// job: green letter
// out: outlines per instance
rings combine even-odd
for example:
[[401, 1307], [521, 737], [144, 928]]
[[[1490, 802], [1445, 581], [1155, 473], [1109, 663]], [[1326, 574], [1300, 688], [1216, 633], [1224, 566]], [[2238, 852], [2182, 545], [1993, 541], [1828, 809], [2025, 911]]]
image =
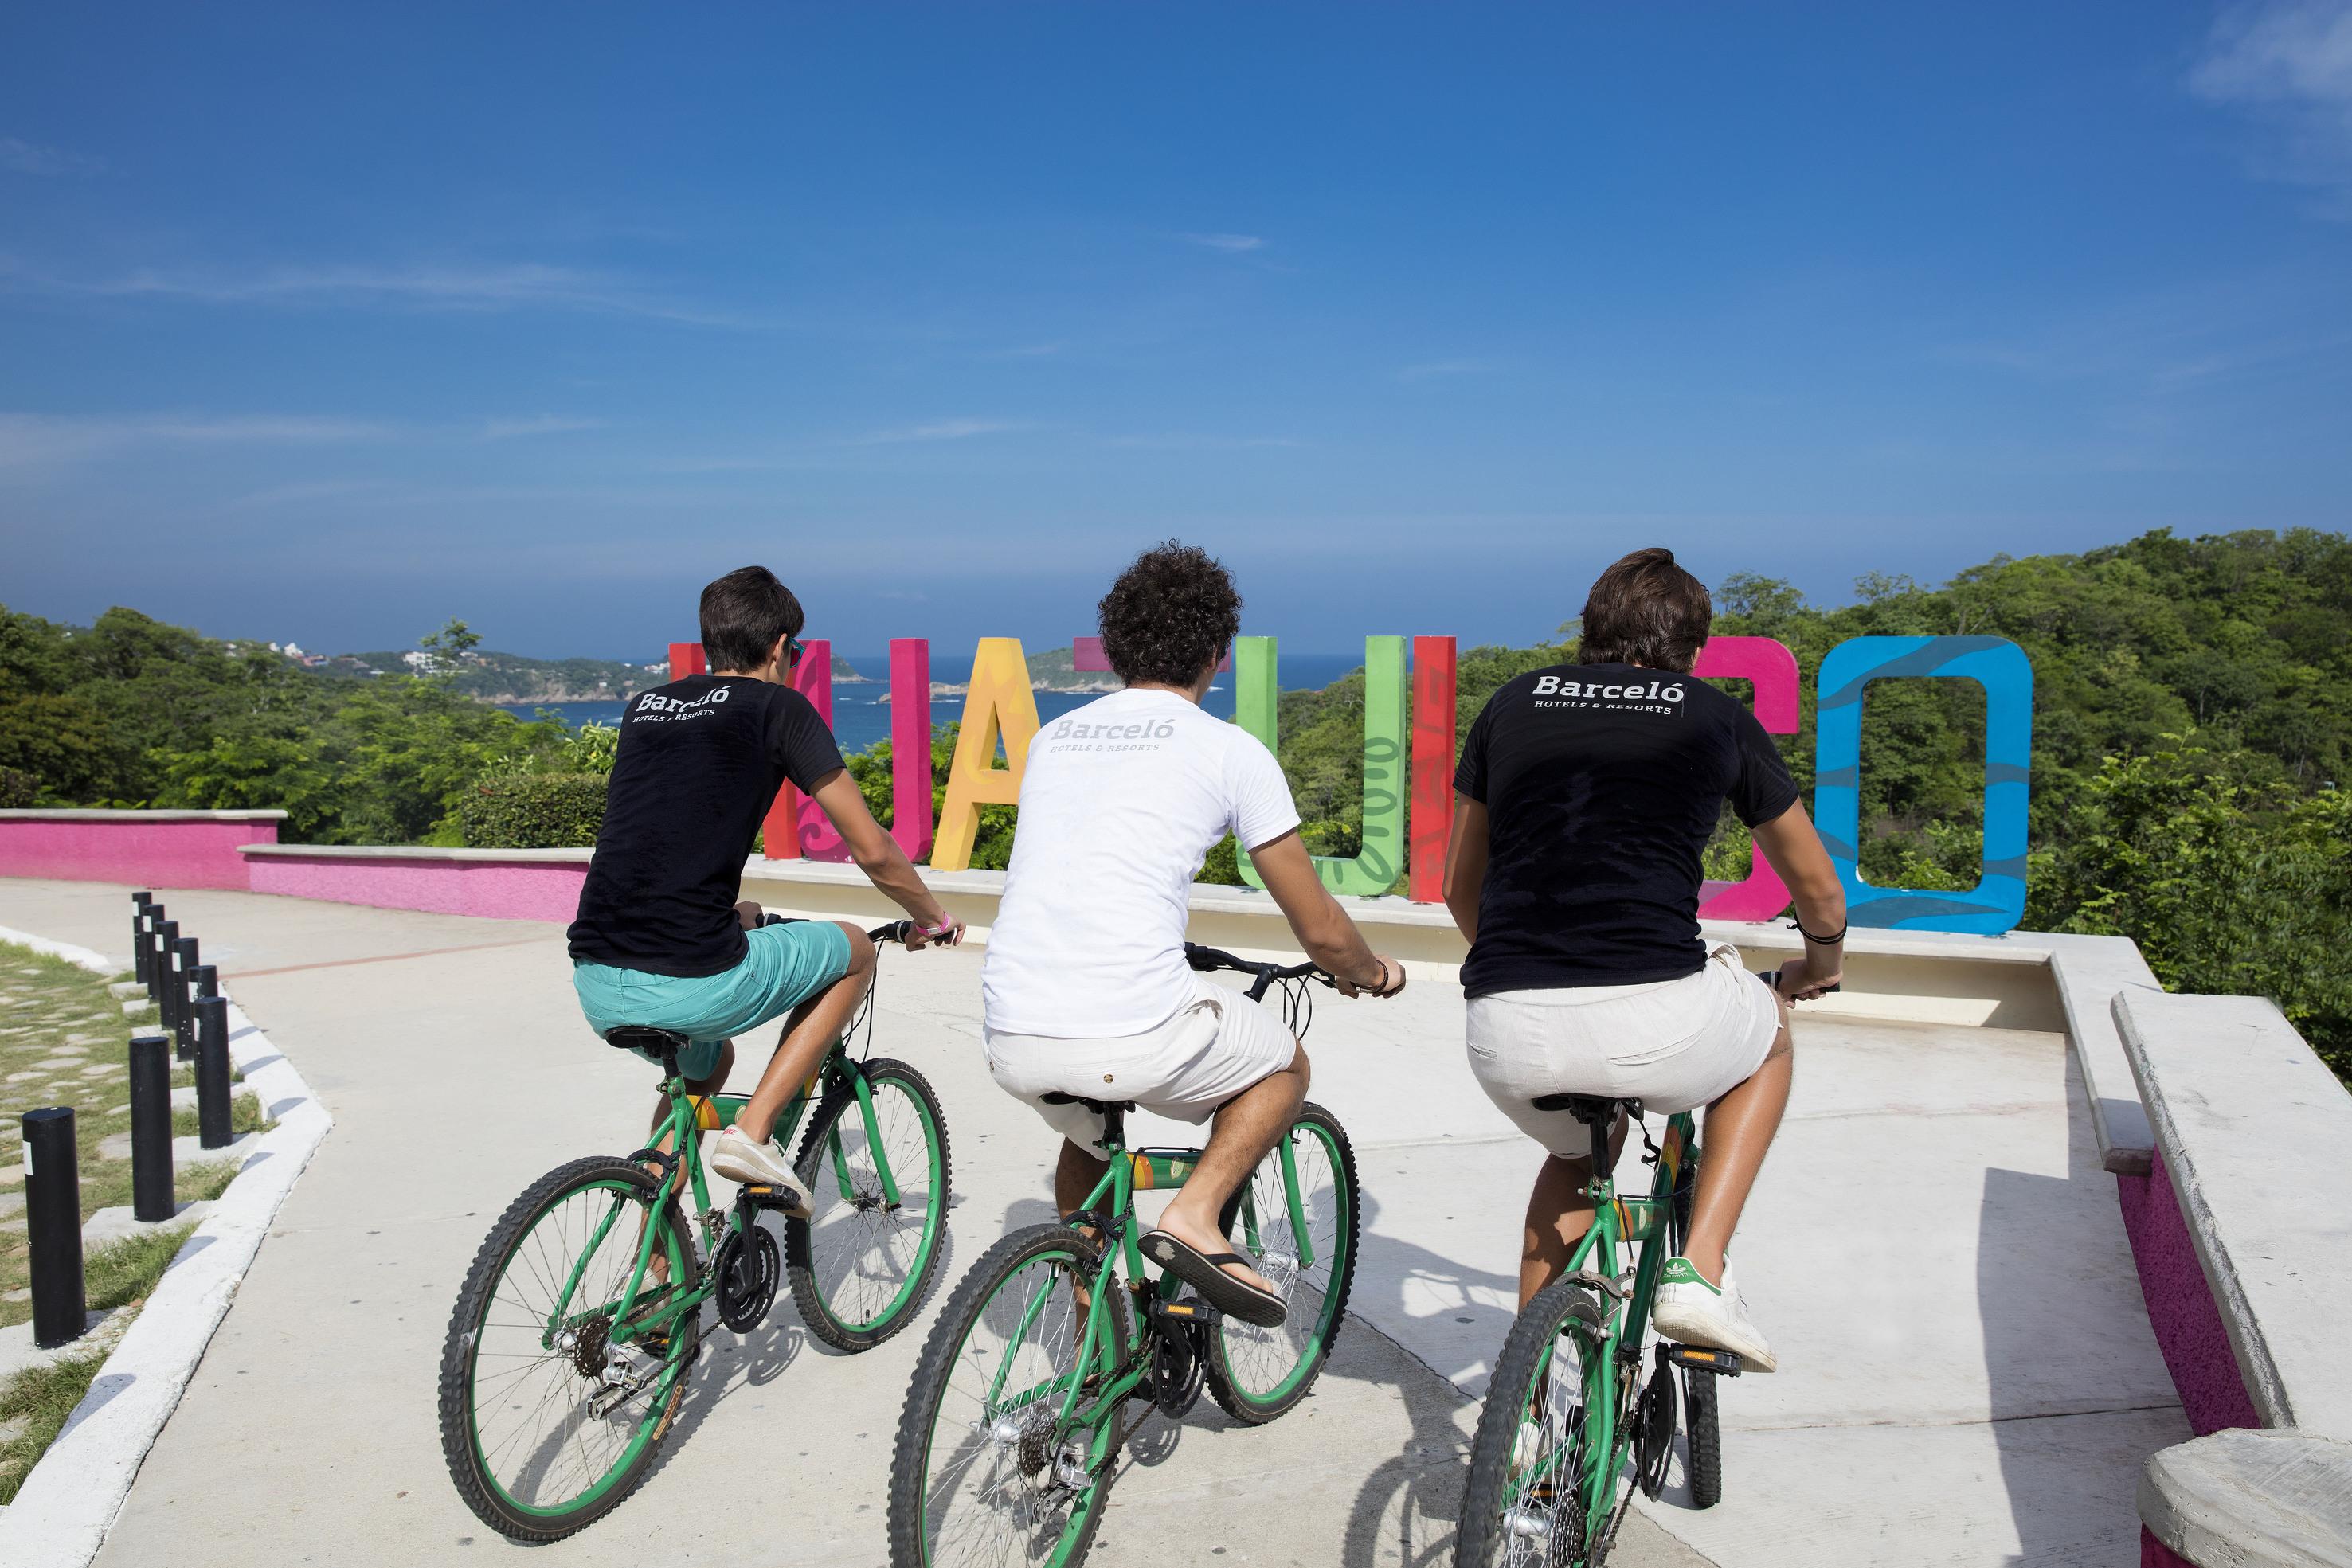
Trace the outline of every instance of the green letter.
[[[1405, 838], [1406, 640], [1402, 636], [1368, 636], [1365, 641], [1365, 726], [1360, 852], [1354, 857], [1314, 856], [1318, 876], [1333, 893], [1373, 896], [1388, 894], [1403, 865]], [[1234, 653], [1237, 724], [1277, 754], [1277, 655], [1275, 637], [1237, 637]], [[1250, 887], [1264, 888], [1244, 845], [1238, 856], [1240, 873]]]

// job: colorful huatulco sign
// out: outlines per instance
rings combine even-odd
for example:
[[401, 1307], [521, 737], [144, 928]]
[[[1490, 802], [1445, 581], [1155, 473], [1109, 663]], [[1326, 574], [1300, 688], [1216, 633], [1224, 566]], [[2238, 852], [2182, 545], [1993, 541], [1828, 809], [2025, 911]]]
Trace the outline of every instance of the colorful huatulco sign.
[[[1825, 656], [1817, 677], [1815, 821], [1845, 886], [1853, 925], [1994, 935], [2015, 927], [2023, 917], [2032, 699], [2032, 664], [2018, 645], [1997, 637], [1864, 637], [1849, 640]], [[1871, 885], [1858, 869], [1860, 745], [1867, 684], [1906, 678], [1969, 678], [1985, 689], [1987, 723], [1982, 862], [1978, 886], [1962, 893]], [[1455, 639], [1421, 638], [1392, 636], [1366, 637], [1361, 849], [1353, 857], [1316, 856], [1318, 873], [1336, 893], [1385, 894], [1407, 868], [1409, 898], [1438, 903], [1452, 818], [1456, 718]], [[898, 639], [890, 643], [894, 836], [909, 855], [946, 871], [968, 867], [983, 804], [1016, 804], [1026, 752], [1040, 726], [1027, 664], [1018, 640], [989, 637], [979, 642], [936, 830], [931, 810], [931, 698], [928, 640]], [[1798, 733], [1801, 671], [1793, 653], [1773, 638], [1717, 637], [1703, 647], [1694, 674], [1749, 681], [1758, 719], [1770, 734]], [[1237, 723], [1273, 748], [1277, 743], [1278, 658], [1274, 637], [1241, 636], [1231, 656]], [[766, 818], [767, 856], [845, 861], [846, 853], [821, 810], [787, 784]], [[1770, 920], [1789, 907], [1788, 890], [1758, 852], [1746, 880], [1714, 889], [1699, 913], [1711, 919]], [[810, 640], [793, 682], [831, 723], [831, 643]], [[699, 644], [670, 644], [672, 679], [705, 669]], [[1075, 640], [1075, 668], [1108, 672], [1097, 638]], [[1239, 865], [1250, 885], [1262, 886], [1244, 852]], [[1000, 741], [1008, 765], [993, 765]]]

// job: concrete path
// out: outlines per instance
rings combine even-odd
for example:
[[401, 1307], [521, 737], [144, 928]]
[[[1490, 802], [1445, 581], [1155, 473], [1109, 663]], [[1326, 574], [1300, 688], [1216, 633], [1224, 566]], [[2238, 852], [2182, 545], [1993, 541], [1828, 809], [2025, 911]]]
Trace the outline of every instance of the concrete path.
[[[1801, 1035], [1799, 1101], [1739, 1249], [1748, 1291], [1790, 1370], [1726, 1386], [1727, 1501], [1707, 1514], [1664, 1505], [1632, 1521], [1612, 1562], [1646, 1564], [2137, 1563], [2132, 1481], [2145, 1454], [2187, 1436], [2140, 1307], [2113, 1195], [2073, 1113], [2063, 1045], [2055, 1036], [1821, 1021]], [[337, 1116], [138, 1482], [100, 1562], [247, 1564], [345, 1558], [435, 1563], [515, 1550], [461, 1508], [443, 1473], [432, 1409], [436, 1357], [457, 1280], [496, 1212], [531, 1178], [572, 1155], [633, 1145], [649, 1104], [647, 1069], [599, 1045], [578, 1020], [557, 929], [225, 894], [173, 893], [171, 910]], [[1349, 1331], [1308, 1404], [1270, 1428], [1233, 1429], [1207, 1401], [1180, 1427], [1154, 1417], [1137, 1437], [1092, 1562], [1444, 1564], [1483, 1375], [1507, 1323], [1517, 1218], [1536, 1156], [1479, 1095], [1461, 1064], [1459, 990], [1426, 985], [1396, 1004], [1348, 1003], [1318, 992], [1316, 1092], [1356, 1137], [1370, 1220]], [[552, 1563], [632, 1563], [749, 1542], [759, 1563], [879, 1563], [887, 1452], [913, 1359], [931, 1316], [863, 1357], [825, 1352], [784, 1307], [745, 1341], [719, 1330], [660, 1469], [623, 1510], [550, 1552]], [[977, 954], [907, 955], [884, 955], [877, 1049], [915, 1061], [940, 1090], [955, 1145], [950, 1281], [997, 1234], [1046, 1215], [1049, 1135], [988, 1082], [977, 1047]], [[0, 882], [0, 923], [115, 953], [126, 950], [128, 890], [86, 884]]]

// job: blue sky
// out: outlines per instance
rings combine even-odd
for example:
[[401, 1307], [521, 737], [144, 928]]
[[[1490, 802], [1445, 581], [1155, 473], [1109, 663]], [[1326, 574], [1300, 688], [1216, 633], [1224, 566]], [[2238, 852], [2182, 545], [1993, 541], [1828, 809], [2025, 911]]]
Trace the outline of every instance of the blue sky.
[[120, 601], [220, 634], [289, 637], [325, 650], [404, 644], [453, 613], [517, 652], [643, 656], [690, 631], [698, 584], [750, 559], [782, 571], [845, 648], [898, 635], [1066, 642], [1122, 559], [1166, 535], [1205, 543], [1238, 569], [1251, 630], [1331, 652], [1373, 631], [1531, 640], [1574, 612], [1595, 570], [1627, 549], [1664, 541], [1707, 580], [1759, 570], [1837, 602], [1864, 570], [1938, 579], [1995, 553], [2078, 549], [2153, 528], [2347, 527], [2352, 476], [2352, 5], [2129, 3], [2051, 6], [1710, 6], [16, 7], [0, 28], [0, 602], [76, 621]]

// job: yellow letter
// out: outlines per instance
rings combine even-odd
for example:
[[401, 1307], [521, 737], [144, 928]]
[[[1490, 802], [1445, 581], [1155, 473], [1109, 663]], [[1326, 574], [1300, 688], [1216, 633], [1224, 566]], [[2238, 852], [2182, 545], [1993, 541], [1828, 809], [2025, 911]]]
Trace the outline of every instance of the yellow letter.
[[[1040, 727], [1030, 679], [1020, 642], [1013, 638], [982, 638], [978, 645], [930, 861], [935, 870], [968, 869], [979, 823], [981, 804], [1017, 805], [1026, 753]], [[1000, 770], [992, 766], [1001, 732], [1008, 767]]]

